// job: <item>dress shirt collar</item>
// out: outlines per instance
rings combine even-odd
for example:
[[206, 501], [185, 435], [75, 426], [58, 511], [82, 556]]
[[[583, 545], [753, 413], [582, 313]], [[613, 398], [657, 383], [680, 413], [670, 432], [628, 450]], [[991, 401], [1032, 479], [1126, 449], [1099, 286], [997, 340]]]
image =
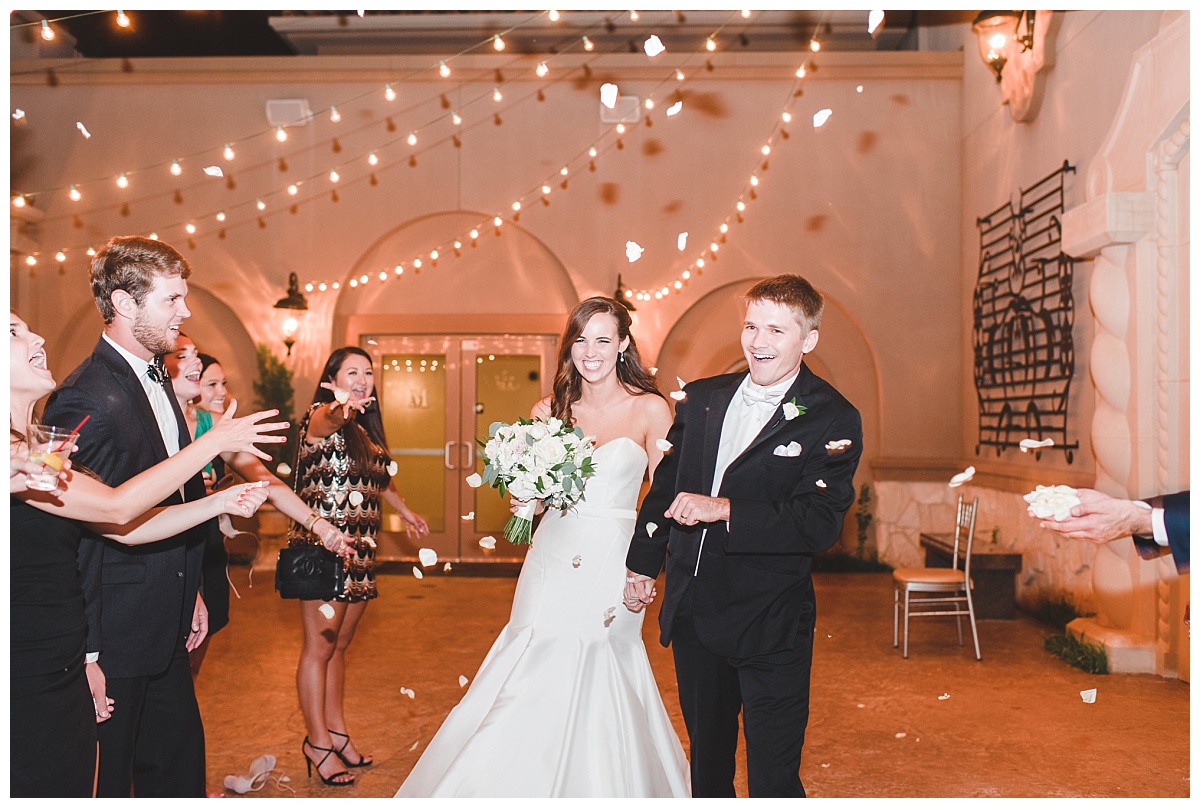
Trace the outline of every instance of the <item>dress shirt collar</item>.
[[127, 362], [133, 370], [136, 376], [140, 379], [145, 378], [150, 362], [133, 354], [113, 340], [107, 333], [102, 333], [102, 338], [108, 342]]
[[738, 397], [745, 401], [744, 393], [748, 391], [765, 398], [776, 399], [781, 402], [782, 398], [795, 382], [799, 374], [799, 367], [796, 372], [785, 379], [769, 386], [760, 386], [752, 382], [749, 373], [744, 378], [737, 393]]

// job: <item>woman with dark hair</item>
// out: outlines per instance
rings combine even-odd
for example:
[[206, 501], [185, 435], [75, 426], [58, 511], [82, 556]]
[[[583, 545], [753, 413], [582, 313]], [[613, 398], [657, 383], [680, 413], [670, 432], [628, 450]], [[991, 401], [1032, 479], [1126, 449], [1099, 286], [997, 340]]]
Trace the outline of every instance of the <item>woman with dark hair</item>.
[[[396, 510], [407, 531], [421, 537], [429, 532], [425, 519], [408, 508], [390, 480], [393, 467], [378, 407], [373, 405], [374, 379], [370, 355], [357, 347], [336, 348], [327, 360], [312, 403], [299, 428], [294, 477], [295, 491], [318, 520], [327, 520], [352, 540], [355, 550], [346, 560], [346, 582], [344, 592], [332, 602], [333, 617], [327, 617], [318, 601], [299, 601], [305, 638], [297, 670], [297, 689], [308, 732], [301, 748], [310, 767], [327, 786], [353, 785], [354, 777], [345, 767], [364, 767], [374, 761], [357, 749], [350, 737], [344, 713], [345, 654], [369, 600], [376, 597], [374, 540], [381, 526], [381, 501], [385, 501]], [[303, 523], [293, 522], [289, 535], [289, 544], [319, 543], [313, 532], [314, 523], [306, 519]]]
[[[566, 513], [551, 509], [541, 520], [521, 570], [509, 620], [482, 663], [462, 701], [454, 707], [395, 796], [402, 797], [657, 797], [690, 795], [688, 762], [662, 702], [641, 637], [643, 615], [622, 607], [626, 555], [635, 521], [638, 495], [645, 473], [652, 474], [668, 448], [663, 440], [671, 423], [670, 409], [641, 360], [630, 330], [631, 316], [617, 300], [595, 296], [580, 303], [570, 312], [559, 346], [553, 394], [532, 407], [533, 418], [555, 418], [579, 427], [595, 442], [595, 473], [585, 481], [584, 500]], [[514, 513], [527, 503], [513, 501]]]

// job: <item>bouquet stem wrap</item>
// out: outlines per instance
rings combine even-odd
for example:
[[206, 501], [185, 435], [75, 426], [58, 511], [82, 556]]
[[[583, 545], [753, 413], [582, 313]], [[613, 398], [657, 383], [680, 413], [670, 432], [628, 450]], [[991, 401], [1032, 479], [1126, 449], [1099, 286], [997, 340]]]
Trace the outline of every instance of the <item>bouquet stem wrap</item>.
[[535, 500], [525, 504], [518, 513], [512, 516], [504, 528], [504, 538], [514, 545], [530, 545], [531, 541], [532, 526], [537, 504]]

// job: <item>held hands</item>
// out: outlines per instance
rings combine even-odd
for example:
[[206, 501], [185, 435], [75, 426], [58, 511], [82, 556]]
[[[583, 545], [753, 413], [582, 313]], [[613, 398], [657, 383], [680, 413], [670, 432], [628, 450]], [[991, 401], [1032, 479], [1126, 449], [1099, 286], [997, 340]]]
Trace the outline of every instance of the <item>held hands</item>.
[[682, 525], [689, 526], [702, 522], [709, 523], [730, 519], [730, 501], [726, 498], [710, 497], [692, 493], [682, 492], [677, 495], [669, 508], [665, 511], [664, 515]]
[[370, 396], [363, 398], [355, 398], [352, 392], [340, 389], [330, 382], [322, 382], [319, 386], [332, 392], [335, 397], [335, 401], [329, 403], [330, 410], [335, 411], [340, 409], [344, 420], [349, 420], [353, 412], [364, 412], [376, 397]]
[[251, 483], [234, 486], [217, 491], [213, 496], [220, 497], [221, 513], [247, 518], [253, 515], [268, 497], [269, 481], [259, 481]]
[[641, 611], [654, 600], [657, 594], [654, 584], [655, 579], [627, 570], [626, 584], [624, 589], [623, 602], [628, 610], [636, 613]]
[[1050, 519], [1041, 521], [1040, 526], [1057, 532], [1069, 538], [1097, 543], [1105, 543], [1135, 535], [1149, 535], [1153, 532], [1151, 509], [1130, 500], [1111, 497], [1093, 489], [1077, 489], [1080, 504], [1072, 508], [1070, 517], [1060, 522]]
[[256, 443], [286, 443], [286, 436], [266, 434], [288, 428], [290, 424], [286, 421], [280, 422], [260, 423], [266, 419], [278, 415], [278, 409], [267, 410], [239, 418], [234, 418], [237, 408], [237, 400], [230, 401], [223, 417], [216, 423], [212, 429], [198, 440], [203, 440], [210, 435], [217, 436], [212, 439], [218, 447], [217, 453], [246, 451], [263, 460], [271, 460], [270, 456], [256, 447]]

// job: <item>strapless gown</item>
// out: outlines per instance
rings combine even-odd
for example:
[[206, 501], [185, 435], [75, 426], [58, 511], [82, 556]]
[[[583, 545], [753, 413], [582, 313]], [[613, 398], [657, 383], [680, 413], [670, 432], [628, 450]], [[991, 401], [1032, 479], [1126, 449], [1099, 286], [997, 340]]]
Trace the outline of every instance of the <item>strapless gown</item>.
[[546, 512], [535, 533], [518, 580], [509, 621], [492, 646], [459, 704], [454, 707], [395, 796], [399, 797], [687, 797], [690, 793], [689, 765], [658, 690], [641, 636], [644, 613], [632, 613], [622, 604], [626, 556], [636, 516], [635, 507], [648, 457], [636, 441], [622, 437], [601, 445], [595, 452], [596, 472], [586, 483], [585, 501], [568, 513]]

